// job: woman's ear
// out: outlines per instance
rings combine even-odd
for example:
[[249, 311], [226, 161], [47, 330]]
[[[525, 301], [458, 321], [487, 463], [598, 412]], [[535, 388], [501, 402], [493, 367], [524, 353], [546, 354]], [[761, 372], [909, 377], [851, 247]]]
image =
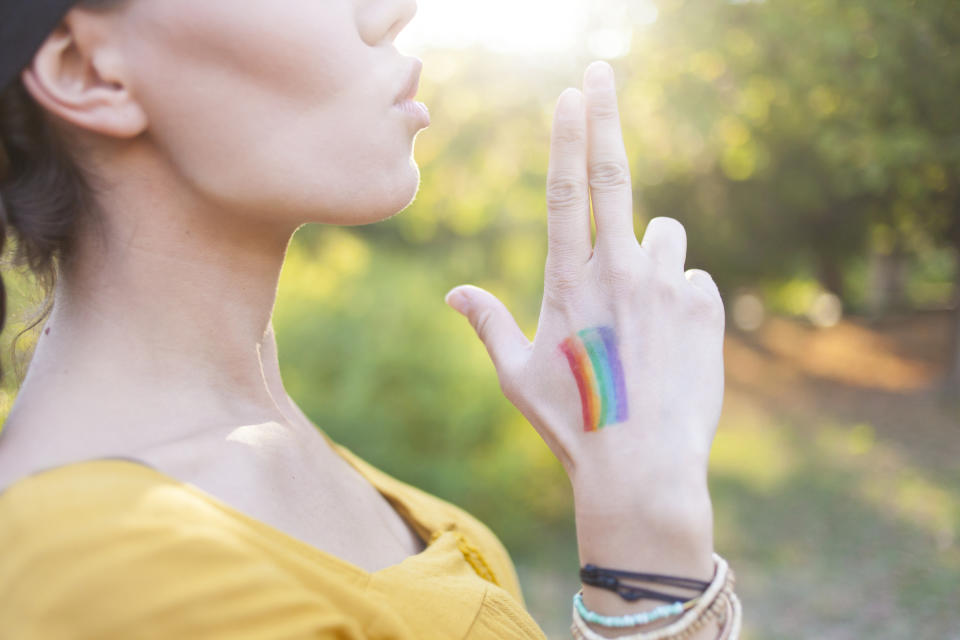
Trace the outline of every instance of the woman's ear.
[[146, 115], [125, 81], [125, 68], [115, 44], [107, 37], [109, 22], [101, 15], [74, 9], [69, 12], [60, 24], [46, 39], [21, 77], [26, 89], [39, 104], [54, 115], [82, 129], [116, 138], [132, 138], [143, 132], [147, 125]]

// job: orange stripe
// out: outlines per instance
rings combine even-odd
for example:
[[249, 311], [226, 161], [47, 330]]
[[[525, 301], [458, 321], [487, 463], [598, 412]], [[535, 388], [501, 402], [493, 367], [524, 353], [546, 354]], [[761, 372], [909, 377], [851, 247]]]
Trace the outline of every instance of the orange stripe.
[[590, 430], [595, 431], [598, 427], [598, 421], [600, 416], [601, 406], [601, 400], [598, 392], [599, 388], [598, 384], [591, 360], [581, 339], [578, 336], [576, 340], [571, 340], [574, 354], [579, 364], [580, 371], [585, 378], [584, 382], [587, 389], [586, 397], [587, 401], [587, 407], [590, 417]]

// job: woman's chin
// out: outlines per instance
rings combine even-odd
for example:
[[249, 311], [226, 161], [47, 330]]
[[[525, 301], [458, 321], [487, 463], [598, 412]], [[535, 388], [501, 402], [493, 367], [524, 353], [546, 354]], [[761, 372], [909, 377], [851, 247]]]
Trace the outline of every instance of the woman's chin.
[[408, 208], [415, 200], [421, 184], [419, 167], [411, 156], [403, 176], [389, 192], [385, 194], [383, 207], [378, 207], [379, 212], [375, 214], [372, 207], [370, 218], [365, 224], [372, 223], [390, 218]]
[[327, 189], [304, 194], [306, 198], [287, 202], [285, 219], [295, 218], [298, 226], [311, 223], [351, 226], [372, 224], [391, 218], [406, 209], [413, 203], [420, 188], [420, 169], [411, 157], [393, 170], [372, 174], [368, 173], [363, 181], [332, 193]]
[[335, 212], [330, 212], [321, 219], [309, 220], [313, 222], [350, 226], [373, 224], [390, 218], [405, 210], [415, 201], [420, 185], [420, 177], [418, 169], [414, 163], [411, 170], [403, 178], [392, 185], [382, 185], [379, 190], [370, 189], [364, 195], [364, 199], [355, 201]]

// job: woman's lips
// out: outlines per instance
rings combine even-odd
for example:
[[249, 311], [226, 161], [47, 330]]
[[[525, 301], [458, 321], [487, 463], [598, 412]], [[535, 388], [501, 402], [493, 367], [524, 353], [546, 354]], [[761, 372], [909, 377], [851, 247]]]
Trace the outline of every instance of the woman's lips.
[[396, 99], [394, 105], [394, 107], [408, 115], [420, 124], [422, 128], [430, 125], [430, 116], [428, 108], [424, 103], [413, 100], [419, 88], [419, 82], [423, 64], [421, 60], [417, 58], [412, 58], [412, 63], [406, 83]]
[[394, 107], [419, 122], [424, 127], [429, 126], [431, 121], [429, 111], [425, 104], [411, 99], [407, 99], [395, 104]]

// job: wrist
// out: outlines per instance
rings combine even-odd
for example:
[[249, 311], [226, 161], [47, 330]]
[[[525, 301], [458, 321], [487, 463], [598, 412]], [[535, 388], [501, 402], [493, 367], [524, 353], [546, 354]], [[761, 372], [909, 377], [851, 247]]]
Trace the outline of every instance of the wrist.
[[638, 483], [673, 484], [690, 485], [694, 483], [705, 484], [712, 441], [704, 443], [684, 434], [692, 430], [678, 424], [669, 438], [657, 437], [625, 438], [616, 433], [582, 434], [569, 446], [570, 452], [569, 461], [565, 463], [565, 470], [575, 488], [596, 481], [611, 481], [621, 485], [624, 477]]
[[588, 563], [631, 571], [681, 574], [693, 578], [708, 579], [712, 568], [713, 538], [713, 516], [711, 500], [706, 489], [681, 491], [674, 488], [669, 491], [652, 487], [630, 498], [616, 491], [601, 495], [580, 493], [575, 499], [575, 519], [581, 565]]
[[601, 517], [623, 515], [626, 511], [653, 520], [676, 520], [680, 522], [712, 519], [712, 508], [707, 480], [706, 463], [673, 461], [664, 463], [662, 459], [655, 465], [646, 463], [633, 463], [633, 456], [621, 456], [614, 464], [606, 460], [577, 465], [569, 476], [573, 493], [574, 504], [579, 514], [591, 513]]
[[708, 580], [713, 568], [713, 511], [705, 476], [671, 477], [633, 473], [610, 474], [610, 468], [587, 475], [580, 474], [573, 486], [577, 535], [581, 566], [588, 563], [630, 571], [664, 573]]

